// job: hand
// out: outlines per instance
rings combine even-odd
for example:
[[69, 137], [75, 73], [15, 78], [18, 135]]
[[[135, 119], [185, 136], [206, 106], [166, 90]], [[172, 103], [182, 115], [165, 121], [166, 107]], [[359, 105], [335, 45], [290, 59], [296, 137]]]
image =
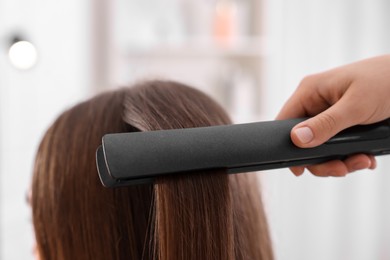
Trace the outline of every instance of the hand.
[[[314, 147], [323, 143], [342, 130], [351, 126], [361, 124], [369, 124], [381, 121], [390, 117], [390, 55], [384, 55], [350, 64], [320, 73], [308, 76], [302, 80], [297, 89], [283, 107], [276, 119], [284, 119], [309, 116], [313, 117], [295, 126], [291, 132], [291, 138], [294, 144], [303, 148]], [[376, 168], [376, 162], [374, 157], [370, 155], [358, 154], [350, 157], [343, 161], [337, 160], [306, 167], [309, 171], [318, 176], [344, 176], [350, 172], [367, 168], [372, 169]], [[292, 172], [299, 177], [304, 171], [305, 167], [291, 167]]]

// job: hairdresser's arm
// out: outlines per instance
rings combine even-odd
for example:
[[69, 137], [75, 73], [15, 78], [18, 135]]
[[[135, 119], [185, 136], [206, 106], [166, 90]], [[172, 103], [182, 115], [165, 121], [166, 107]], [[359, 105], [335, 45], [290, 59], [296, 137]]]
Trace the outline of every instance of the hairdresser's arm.
[[[361, 61], [309, 76], [303, 79], [295, 92], [286, 103], [276, 118], [281, 119], [310, 116], [315, 116], [297, 125], [291, 130], [291, 138], [295, 145], [303, 148], [314, 147], [323, 143], [340, 131], [351, 126], [359, 124], [369, 124], [381, 121], [390, 117], [390, 54]], [[309, 171], [318, 176], [345, 176], [347, 173], [366, 168], [373, 169], [377, 166], [374, 156], [359, 154], [350, 157], [344, 161], [338, 160], [306, 167]], [[292, 172], [299, 177], [303, 172], [305, 167], [291, 167]]]

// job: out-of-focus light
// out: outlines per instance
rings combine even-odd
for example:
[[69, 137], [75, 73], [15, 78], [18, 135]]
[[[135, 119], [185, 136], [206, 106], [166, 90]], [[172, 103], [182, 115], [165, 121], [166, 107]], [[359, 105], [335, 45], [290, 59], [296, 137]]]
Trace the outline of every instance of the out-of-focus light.
[[8, 54], [11, 64], [16, 68], [22, 70], [26, 70], [32, 68], [37, 62], [38, 57], [38, 53], [36, 47], [31, 43], [27, 41], [18, 41], [14, 43], [13, 43], [10, 48]]

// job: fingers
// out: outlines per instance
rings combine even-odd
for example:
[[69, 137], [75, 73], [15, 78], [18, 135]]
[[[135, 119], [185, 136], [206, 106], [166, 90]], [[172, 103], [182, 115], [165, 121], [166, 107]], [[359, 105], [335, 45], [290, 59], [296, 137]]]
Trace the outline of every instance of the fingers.
[[344, 162], [340, 160], [334, 160], [328, 162], [311, 166], [306, 167], [313, 175], [321, 177], [326, 177], [330, 176], [335, 177], [343, 177], [348, 173], [348, 169]]
[[282, 120], [292, 118], [297, 118], [306, 116], [304, 107], [303, 107], [301, 102], [299, 102], [299, 98], [294, 97], [299, 95], [299, 93], [295, 93], [284, 105], [279, 113], [276, 118], [278, 120]]
[[327, 74], [319, 73], [307, 76], [301, 81], [299, 85], [295, 91], [287, 101], [282, 108], [276, 118], [276, 119], [281, 120], [285, 119], [312, 116], [320, 113], [327, 109], [330, 105], [330, 103], [334, 103], [335, 97], [341, 95], [335, 95], [333, 88], [330, 87], [328, 81], [324, 79]]
[[349, 116], [354, 115], [353, 108], [348, 100], [342, 99], [334, 105], [318, 115], [298, 124], [292, 129], [291, 134], [291, 138], [295, 145], [303, 148], [314, 147], [322, 144], [328, 140], [339, 132], [353, 125], [359, 124], [360, 117]]
[[[367, 169], [376, 169], [376, 162], [375, 157], [371, 155], [362, 154], [358, 154], [348, 157], [345, 161], [339, 160], [335, 160], [315, 165], [311, 165], [306, 167], [313, 175], [321, 177], [343, 177], [350, 173], [360, 170]], [[301, 166], [295, 166], [290, 168], [290, 169], [294, 175], [299, 176], [303, 174], [305, 167]]]
[[308, 92], [306, 89], [309, 84], [305, 83], [309, 81], [311, 82], [307, 76], [306, 78], [302, 80], [298, 87], [284, 105], [279, 113], [276, 118], [277, 120], [281, 120], [285, 119], [302, 117], [306, 116], [305, 104], [303, 100], [307, 102], [308, 100], [306, 96]]
[[373, 161], [371, 161], [376, 159], [372, 156], [370, 156], [363, 154], [358, 154], [360, 155], [355, 155], [348, 158], [344, 161], [345, 164], [348, 170], [348, 172], [352, 172], [364, 169], [370, 169], [371, 165], [372, 167]]
[[291, 172], [298, 177], [304, 173], [305, 167], [301, 166], [293, 166], [295, 167], [290, 167]]
[[369, 168], [369, 169], [374, 170], [377, 166], [376, 158], [374, 156], [370, 155], [369, 156], [371, 163], [371, 164]]

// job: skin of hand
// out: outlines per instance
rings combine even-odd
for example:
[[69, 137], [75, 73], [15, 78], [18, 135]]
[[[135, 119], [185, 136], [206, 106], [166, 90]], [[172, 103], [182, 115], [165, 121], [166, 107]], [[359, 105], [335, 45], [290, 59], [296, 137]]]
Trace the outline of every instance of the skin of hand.
[[[294, 144], [302, 148], [308, 148], [320, 145], [345, 128], [360, 124], [370, 124], [384, 120], [390, 117], [390, 55], [384, 55], [353, 63], [320, 73], [308, 76], [303, 79], [296, 90], [283, 107], [276, 119], [284, 119], [302, 117], [313, 117], [296, 125], [291, 132], [291, 138]], [[373, 169], [377, 166], [374, 156], [359, 154], [350, 157], [343, 161], [336, 160], [316, 165], [307, 166], [306, 168], [316, 176], [344, 176], [348, 173], [366, 168]], [[305, 167], [297, 167], [289, 168], [297, 176], [303, 174]]]

